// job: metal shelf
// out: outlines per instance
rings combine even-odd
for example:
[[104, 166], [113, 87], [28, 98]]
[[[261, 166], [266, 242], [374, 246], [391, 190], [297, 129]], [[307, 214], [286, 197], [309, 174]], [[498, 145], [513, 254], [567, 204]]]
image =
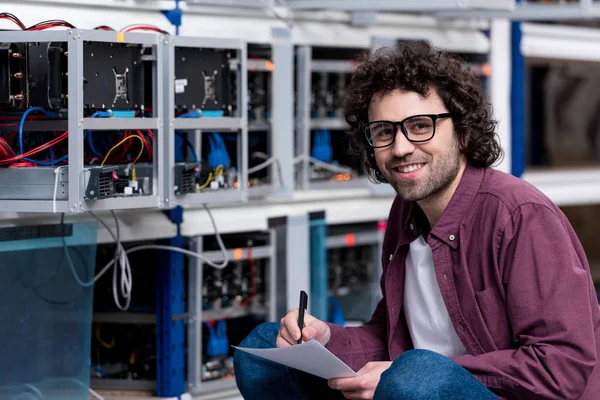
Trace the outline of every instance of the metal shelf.
[[271, 124], [270, 122], [258, 123], [252, 122], [248, 124], [248, 130], [249, 132], [262, 131], [269, 131], [271, 128]]
[[221, 189], [215, 190], [205, 189], [200, 192], [173, 196], [177, 204], [187, 205], [209, 203], [216, 203], [220, 205], [243, 202], [245, 194], [242, 190], [236, 189]]
[[515, 6], [515, 0], [470, 0], [465, 1], [447, 0], [432, 0], [419, 2], [412, 0], [374, 0], [367, 2], [356, 0], [286, 0], [286, 4], [293, 10], [324, 10], [394, 12], [415, 12], [419, 13], [432, 12], [443, 10], [465, 10], [472, 11], [473, 9], [496, 10], [512, 10]]
[[191, 129], [228, 131], [239, 130], [247, 123], [243, 118], [219, 117], [202, 117], [200, 118], [176, 118], [173, 122], [174, 129], [181, 130]]
[[232, 378], [228, 379], [222, 379], [210, 381], [202, 381], [199, 385], [198, 390], [193, 392], [193, 394], [199, 394], [208, 393], [226, 390], [236, 388], [236, 384], [235, 379]]
[[83, 127], [87, 130], [115, 130], [158, 129], [160, 126], [160, 120], [157, 118], [85, 118], [83, 121]]
[[328, 236], [327, 238], [326, 247], [329, 249], [350, 247], [368, 245], [377, 245], [381, 242], [380, 232], [374, 231], [350, 233], [342, 235]]
[[321, 129], [338, 130], [345, 130], [349, 127], [347, 123], [344, 119], [340, 118], [318, 118], [316, 119], [311, 119], [310, 126], [311, 130]]
[[311, 65], [311, 71], [316, 72], [339, 73], [352, 73], [356, 65], [356, 62], [352, 60], [312, 60]]
[[[272, 246], [259, 246], [255, 247], [252, 247], [252, 259], [260, 259], [269, 258], [274, 255], [274, 250]], [[248, 260], [248, 248], [239, 248], [235, 249], [231, 249], [227, 250], [227, 256], [230, 261], [243, 261]], [[214, 251], [207, 251], [203, 252], [203, 256], [209, 260], [213, 262], [219, 262], [223, 261], [223, 253], [219, 250]]]
[[248, 306], [239, 307], [241, 306], [235, 306], [231, 307], [214, 310], [202, 310], [202, 321], [229, 319], [242, 317], [250, 315], [267, 315], [268, 311], [265, 307], [257, 308], [251, 308]]

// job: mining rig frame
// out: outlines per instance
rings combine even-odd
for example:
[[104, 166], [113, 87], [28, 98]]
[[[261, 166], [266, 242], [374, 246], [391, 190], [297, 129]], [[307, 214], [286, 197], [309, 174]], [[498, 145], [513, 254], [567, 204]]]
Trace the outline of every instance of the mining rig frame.
[[[168, 43], [165, 35], [157, 34], [74, 29], [59, 31], [5, 31], [0, 33], [0, 41], [4, 43], [18, 43], [26, 45], [37, 43], [63, 43], [68, 53], [66, 64], [68, 93], [67, 106], [58, 112], [68, 115], [66, 119], [33, 121], [24, 124], [23, 131], [68, 130], [68, 165], [52, 168], [38, 168], [32, 173], [33, 168], [4, 168], [0, 170], [0, 186], [11, 187], [10, 192], [1, 193], [0, 207], [3, 211], [24, 212], [49, 212], [80, 213], [84, 211], [163, 207], [168, 205], [168, 201], [164, 166], [168, 160], [163, 144], [167, 138], [163, 115], [163, 87], [159, 84], [164, 72], [163, 59]], [[151, 53], [141, 57], [145, 61], [152, 61], [152, 99], [153, 115], [149, 118], [90, 118], [84, 118], [84, 71], [85, 43], [130, 46], [144, 46], [151, 49]], [[115, 130], [152, 130], [156, 133], [153, 143], [152, 178], [146, 181], [149, 194], [135, 195], [125, 192], [122, 196], [108, 191], [105, 196], [99, 197], [93, 186], [116, 170], [115, 166], [89, 168], [84, 165], [84, 131], [111, 131]], [[116, 92], [127, 90], [127, 73], [121, 74], [119, 79], [115, 71]]]
[[[224, 203], [232, 203], [244, 201], [247, 197], [247, 166], [248, 128], [246, 108], [247, 102], [247, 89], [246, 44], [243, 40], [233, 39], [190, 37], [165, 37], [163, 39], [167, 45], [167, 55], [164, 60], [164, 72], [163, 89], [165, 93], [165, 106], [163, 110], [164, 120], [168, 122], [169, 139], [165, 142], [168, 163], [165, 186], [167, 190], [166, 202], [169, 206], [184, 205], [196, 205], [215, 202]], [[179, 95], [183, 94], [184, 88], [191, 81], [178, 75], [178, 63], [184, 58], [181, 54], [193, 54], [202, 51], [206, 53], [229, 52], [236, 53], [234, 58], [223, 61], [222, 70], [227, 74], [231, 69], [235, 69], [235, 92], [231, 100], [236, 106], [236, 110], [218, 115], [206, 116], [210, 110], [197, 109], [201, 116], [197, 118], [176, 118], [175, 111]], [[186, 131], [194, 134], [193, 146], [201, 158], [202, 138], [206, 131], [237, 132], [237, 172], [230, 172], [236, 176], [228, 182], [220, 182], [218, 187], [199, 189], [200, 184], [182, 185], [182, 182], [190, 182], [189, 175], [202, 169], [201, 161], [193, 163], [175, 163], [175, 131]], [[199, 86], [205, 99], [212, 96], [216, 99], [217, 93], [208, 93], [223, 91], [223, 78], [218, 81], [212, 78], [218, 74], [216, 69], [207, 73]], [[236, 187], [232, 187], [235, 182]]]

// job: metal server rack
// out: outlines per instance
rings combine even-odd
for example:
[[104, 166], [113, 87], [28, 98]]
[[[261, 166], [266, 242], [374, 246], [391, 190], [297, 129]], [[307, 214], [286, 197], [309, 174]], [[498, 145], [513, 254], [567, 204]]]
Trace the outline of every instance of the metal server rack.
[[[271, 91], [271, 93], [265, 93], [267, 100], [267, 111], [272, 113], [273, 89], [273, 73], [274, 65], [272, 61], [273, 56], [271, 47], [267, 58], [248, 58], [247, 63], [248, 77], [250, 72], [259, 73], [265, 73], [267, 76], [266, 89]], [[272, 138], [273, 132], [271, 120], [272, 115], [256, 115], [254, 121], [249, 122], [248, 128], [249, 132], [259, 132], [264, 131], [266, 136], [265, 139], [267, 143], [267, 155], [272, 154]], [[276, 180], [278, 175], [274, 171], [274, 165], [267, 166], [269, 183], [254, 185], [252, 183], [252, 177], [248, 177], [250, 183], [249, 194], [249, 199], [259, 199], [265, 197], [273, 191], [272, 186], [278, 184]], [[247, 56], [252, 57], [251, 50], [249, 47]], [[253, 155], [249, 153], [249, 158]]]
[[[203, 310], [203, 271], [204, 263], [198, 259], [190, 261], [188, 273], [187, 340], [187, 391], [194, 394], [203, 394], [236, 388], [235, 379], [219, 379], [211, 381], [202, 381], [202, 358], [203, 350], [202, 327], [204, 321], [226, 318], [235, 318], [255, 314], [263, 314], [266, 321], [275, 321], [278, 314], [277, 309], [278, 305], [276, 287], [278, 276], [276, 260], [276, 229], [269, 229], [269, 244], [262, 246], [252, 247], [252, 258], [256, 260], [267, 259], [268, 263], [265, 273], [265, 308], [247, 306], [241, 307], [237, 305], [219, 310]], [[203, 252], [203, 236], [198, 236], [191, 239], [190, 247], [193, 251], [201, 253], [210, 261], [218, 263], [223, 261], [223, 253], [219, 250]], [[246, 248], [227, 249], [229, 260], [238, 262], [249, 260], [249, 254]]]
[[[42, 183], [54, 184], [55, 199], [58, 186], [67, 186], [67, 200], [26, 200], [20, 199], [0, 200], [0, 208], [4, 211], [27, 212], [60, 212], [77, 213], [93, 210], [107, 210], [141, 208], [164, 206], [166, 193], [164, 168], [159, 168], [160, 163], [167, 161], [164, 147], [156, 144], [166, 136], [162, 118], [84, 118], [83, 111], [84, 106], [83, 75], [84, 41], [144, 45], [153, 46], [156, 60], [163, 60], [165, 39], [163, 35], [138, 33], [112, 32], [96, 30], [69, 29], [64, 31], [50, 31], [28, 32], [8, 31], [0, 33], [0, 41], [17, 43], [40, 42], [66, 42], [68, 47], [68, 119], [67, 128], [69, 132], [68, 141], [69, 164], [67, 178], [58, 171], [55, 179], [45, 179]], [[121, 129], [149, 129], [156, 130], [158, 139], [154, 143], [153, 174], [151, 195], [88, 200], [85, 198], [84, 135], [84, 130], [97, 131], [118, 130]], [[153, 68], [153, 108], [156, 115], [162, 115], [162, 105], [163, 90], [158, 81], [163, 75], [163, 65], [158, 61]], [[56, 121], [55, 129], [64, 128], [62, 121]], [[4, 172], [9, 174], [13, 171], [8, 170]]]
[[311, 118], [311, 96], [312, 72], [333, 73], [352, 73], [353, 63], [349, 60], [314, 60], [313, 55], [313, 47], [306, 45], [296, 48], [296, 60], [297, 64], [296, 75], [297, 88], [296, 153], [295, 163], [296, 167], [296, 187], [301, 190], [338, 188], [343, 189], [368, 187], [368, 181], [366, 177], [356, 177], [350, 180], [337, 182], [329, 180], [318, 182], [312, 182], [310, 178], [310, 166], [312, 162], [309, 158], [311, 154], [311, 131], [319, 129], [346, 130], [349, 126], [342, 117], [330, 118]]
[[[336, 297], [347, 312], [346, 319], [353, 321], [366, 322], [370, 317], [381, 297], [380, 282], [382, 271], [381, 261], [382, 255], [382, 247], [386, 224], [383, 220], [367, 224], [330, 226], [327, 227], [326, 248], [328, 252], [335, 249], [344, 249], [349, 250], [360, 247], [371, 247], [370, 251], [372, 268], [368, 277], [368, 281], [355, 287], [350, 287], [347, 293], [330, 293], [330, 296]], [[332, 273], [332, 259], [328, 258], [328, 272]], [[329, 281], [336, 278], [329, 276]]]
[[[166, 150], [167, 167], [165, 176], [167, 193], [165, 202], [170, 206], [183, 205], [189, 205], [218, 202], [221, 204], [245, 201], [247, 197], [248, 142], [247, 103], [247, 55], [246, 44], [243, 40], [231, 39], [191, 37], [175, 37], [165, 36], [163, 39], [167, 45], [167, 55], [164, 59], [163, 74], [164, 106], [163, 110], [164, 120], [169, 121], [168, 132], [163, 143]], [[237, 50], [238, 56], [236, 86], [237, 84], [237, 106], [236, 115], [232, 117], [175, 118], [174, 112], [175, 100], [175, 51], [176, 47], [223, 49], [230, 49]], [[193, 130], [195, 134], [195, 147], [200, 150], [202, 130], [238, 131], [237, 149], [238, 181], [239, 185], [237, 189], [223, 189], [211, 191], [202, 191], [179, 195], [175, 195], [175, 154], [174, 150], [175, 136], [175, 130]]]

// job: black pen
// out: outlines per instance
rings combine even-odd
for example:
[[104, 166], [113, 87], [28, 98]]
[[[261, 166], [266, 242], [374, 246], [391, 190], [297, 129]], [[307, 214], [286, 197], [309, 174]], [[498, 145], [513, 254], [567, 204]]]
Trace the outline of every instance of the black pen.
[[302, 333], [304, 322], [304, 315], [306, 308], [307, 310], [308, 297], [307, 293], [303, 291], [300, 291], [299, 310], [298, 323], [298, 327], [299, 325], [301, 335], [296, 344], [300, 344], [302, 341]]

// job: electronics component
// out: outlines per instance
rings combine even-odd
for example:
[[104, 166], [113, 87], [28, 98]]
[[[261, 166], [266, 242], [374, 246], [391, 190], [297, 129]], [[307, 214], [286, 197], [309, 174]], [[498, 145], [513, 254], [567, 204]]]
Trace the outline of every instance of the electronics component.
[[371, 282], [373, 270], [373, 256], [374, 246], [357, 246], [355, 247], [328, 249], [329, 257], [329, 285], [331, 294], [341, 296], [354, 292], [363, 290], [364, 286]]
[[200, 171], [200, 165], [197, 163], [177, 163], [175, 166], [174, 173], [175, 183], [174, 188], [175, 194], [181, 194], [192, 193], [196, 192], [196, 190], [198, 183], [197, 178], [196, 178]]
[[270, 73], [265, 71], [248, 71], [248, 113], [249, 119], [258, 124], [266, 122], [270, 118], [269, 105], [270, 104], [271, 84]]
[[202, 302], [204, 310], [217, 310], [229, 308], [234, 305], [247, 305], [254, 301], [259, 304], [264, 303], [264, 282], [265, 260], [258, 259], [250, 261], [241, 261], [231, 262], [228, 266], [223, 269], [217, 269], [207, 266], [204, 267], [203, 273]]
[[209, 381], [219, 379], [230, 379], [234, 377], [233, 361], [233, 357], [222, 356], [218, 357], [213, 357], [209, 359], [209, 360], [202, 364], [202, 381]]
[[28, 107], [41, 107], [46, 109], [57, 110], [67, 107], [68, 97], [68, 81], [67, 77], [68, 65], [68, 59], [67, 44], [64, 42], [51, 42], [31, 43], [27, 43], [28, 85]]
[[145, 70], [146, 62], [143, 57], [147, 49], [140, 45], [135, 45], [120, 43], [84, 42], [84, 103], [87, 108], [98, 109], [130, 110], [144, 108], [145, 88], [149, 86], [146, 81], [148, 75]]
[[[68, 54], [66, 42], [30, 42], [26, 44], [4, 43], [0, 44], [0, 94], [0, 104], [13, 110], [22, 110], [32, 107], [39, 107], [49, 110], [59, 110], [68, 107]], [[110, 43], [85, 41], [83, 59], [84, 107], [91, 109], [106, 109], [121, 110], [144, 109], [144, 90], [151, 76], [145, 68], [144, 54], [150, 50], [142, 46], [122, 43]]]
[[23, 50], [24, 46], [22, 44], [8, 43], [0, 43], [0, 108], [7, 107], [14, 109], [21, 109], [25, 107], [26, 83], [26, 75], [25, 58], [23, 55]]
[[[41, 200], [66, 200], [68, 195], [68, 172], [66, 168], [61, 168], [57, 173], [53, 167], [0, 169], [0, 199]], [[84, 176], [86, 199], [92, 200], [133, 195], [146, 195], [151, 194], [151, 181], [144, 177], [132, 179], [130, 175], [120, 172], [116, 166], [102, 167], [92, 167], [84, 169]]]
[[94, 323], [92, 327], [91, 360], [90, 377], [108, 379], [145, 380], [149, 381], [156, 380], [156, 334], [154, 325]]
[[234, 97], [232, 91], [232, 75], [229, 61], [232, 57], [232, 51], [228, 50], [185, 47], [175, 47], [175, 104], [176, 110], [182, 112], [199, 109], [205, 114], [218, 112], [213, 116], [231, 116], [233, 112], [232, 101]]

